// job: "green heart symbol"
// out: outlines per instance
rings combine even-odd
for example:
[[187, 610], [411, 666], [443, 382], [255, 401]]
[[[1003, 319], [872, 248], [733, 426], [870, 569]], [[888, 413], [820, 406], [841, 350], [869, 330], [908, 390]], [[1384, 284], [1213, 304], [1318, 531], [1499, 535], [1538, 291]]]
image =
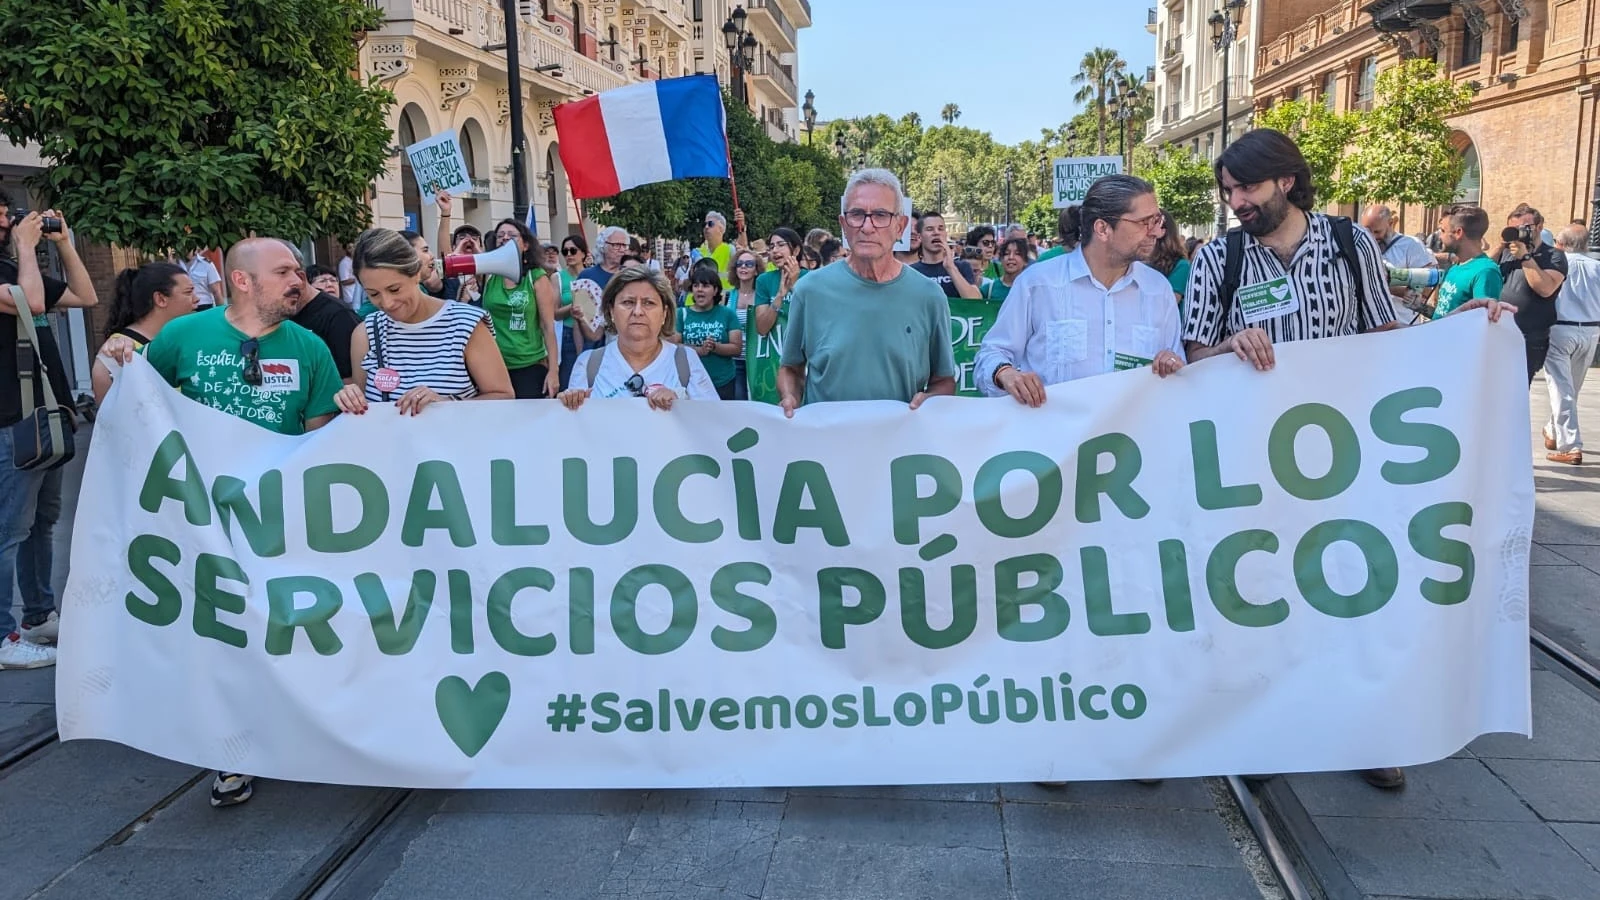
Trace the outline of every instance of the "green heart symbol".
[[481, 678], [476, 686], [470, 686], [463, 678], [449, 675], [437, 684], [435, 698], [437, 714], [445, 731], [467, 757], [474, 757], [486, 744], [497, 729], [508, 708], [511, 688], [509, 679], [503, 672], [489, 672]]

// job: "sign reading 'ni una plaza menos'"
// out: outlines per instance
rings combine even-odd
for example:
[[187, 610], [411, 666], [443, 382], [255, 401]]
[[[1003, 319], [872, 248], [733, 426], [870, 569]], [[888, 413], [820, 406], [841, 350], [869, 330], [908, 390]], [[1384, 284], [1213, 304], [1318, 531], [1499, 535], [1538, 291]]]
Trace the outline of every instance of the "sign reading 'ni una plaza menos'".
[[138, 359], [119, 376], [97, 425], [80, 502], [56, 687], [62, 738], [105, 738], [197, 765], [294, 780], [421, 787], [634, 787], [907, 783], [1163, 777], [1408, 765], [1445, 757], [1486, 731], [1529, 731], [1527, 561], [1533, 508], [1522, 341], [1510, 322], [1489, 326], [1480, 312], [1401, 332], [1280, 346], [1276, 370], [1264, 374], [1228, 356], [1196, 364], [1165, 380], [1142, 368], [1053, 387], [1041, 410], [1003, 399], [935, 398], [915, 412], [891, 401], [802, 407], [791, 421], [765, 404], [687, 402], [664, 414], [633, 400], [591, 401], [577, 412], [535, 401], [447, 403], [410, 418], [379, 407], [303, 438], [281, 437], [180, 397]]
[[1090, 186], [1097, 180], [1107, 175], [1120, 174], [1122, 170], [1122, 159], [1118, 156], [1103, 157], [1056, 158], [1053, 162], [1053, 207], [1058, 209], [1075, 205], [1081, 205]]

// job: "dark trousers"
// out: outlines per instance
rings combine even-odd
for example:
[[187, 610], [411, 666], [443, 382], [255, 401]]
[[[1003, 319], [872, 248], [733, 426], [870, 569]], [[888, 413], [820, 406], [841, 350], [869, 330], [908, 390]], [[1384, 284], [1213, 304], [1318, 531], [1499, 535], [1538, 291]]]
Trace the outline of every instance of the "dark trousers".
[[738, 382], [736, 378], [724, 384], [716, 386], [716, 390], [721, 400], [731, 400], [735, 399], [735, 389]]
[[1543, 368], [1548, 354], [1550, 345], [1549, 333], [1534, 335], [1525, 334], [1525, 341], [1528, 382], [1530, 386], [1536, 373]]
[[545, 399], [545, 383], [548, 373], [548, 366], [542, 362], [531, 366], [508, 370], [516, 399]]
[[749, 399], [748, 384], [748, 378], [745, 360], [741, 357], [735, 359], [736, 376], [733, 383], [734, 387], [732, 399], [741, 401]]

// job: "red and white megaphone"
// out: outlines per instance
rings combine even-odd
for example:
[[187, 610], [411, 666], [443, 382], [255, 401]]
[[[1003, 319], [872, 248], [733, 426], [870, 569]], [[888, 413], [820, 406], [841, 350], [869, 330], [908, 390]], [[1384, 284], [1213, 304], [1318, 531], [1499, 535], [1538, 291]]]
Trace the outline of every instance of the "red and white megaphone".
[[444, 276], [455, 277], [465, 275], [499, 275], [514, 281], [520, 281], [524, 274], [522, 267], [521, 252], [516, 243], [508, 241], [491, 251], [477, 254], [461, 254], [447, 255], [444, 259]]

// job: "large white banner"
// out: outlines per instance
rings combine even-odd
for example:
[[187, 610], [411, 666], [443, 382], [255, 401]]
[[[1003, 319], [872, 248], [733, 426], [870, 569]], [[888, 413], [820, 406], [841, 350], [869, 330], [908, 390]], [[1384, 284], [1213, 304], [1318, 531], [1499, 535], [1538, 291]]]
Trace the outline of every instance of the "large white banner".
[[420, 787], [624, 787], [954, 782], [1167, 777], [1408, 765], [1443, 758], [1485, 732], [1529, 733], [1527, 564], [1533, 506], [1521, 335], [1478, 314], [1398, 332], [1278, 347], [1276, 371], [1260, 373], [1230, 356], [1195, 365], [1164, 381], [1141, 369], [1056, 387], [1038, 411], [1004, 399], [935, 398], [917, 412], [892, 402], [805, 407], [790, 421], [767, 405], [687, 402], [665, 414], [631, 401], [591, 402], [577, 413], [538, 401], [446, 404], [409, 419], [380, 407], [300, 439], [281, 437], [181, 398], [139, 360], [117, 381], [97, 425], [78, 510], [57, 680], [61, 737], [110, 739], [187, 763], [292, 780]]

